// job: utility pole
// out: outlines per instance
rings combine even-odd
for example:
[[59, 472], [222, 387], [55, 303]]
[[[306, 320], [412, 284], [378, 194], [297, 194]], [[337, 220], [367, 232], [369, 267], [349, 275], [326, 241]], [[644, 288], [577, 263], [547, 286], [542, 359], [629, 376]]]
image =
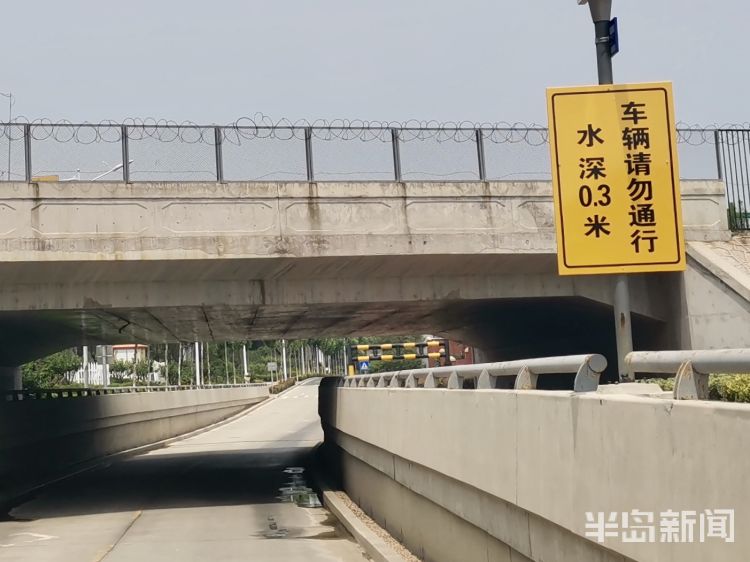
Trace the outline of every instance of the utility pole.
[[82, 349], [83, 360], [82, 361], [82, 369], [83, 381], [84, 387], [90, 387], [89, 372], [89, 361], [88, 346], [84, 345]]
[[282, 364], [283, 380], [286, 381], [287, 379], [287, 355], [286, 340], [282, 338]]
[[[207, 380], [209, 385], [211, 384], [210, 360], [210, 342], [203, 343], [203, 355], [205, 359], [206, 363]], [[206, 353], [206, 349], [209, 351]]]
[[201, 386], [201, 372], [200, 349], [200, 344], [196, 341], [194, 344], [195, 381], [195, 385], [199, 387]]
[[226, 384], [230, 384], [229, 383], [228, 359], [227, 344], [225, 341], [224, 343], [225, 366], [225, 376]]
[[235, 346], [233, 343], [232, 354], [232, 383], [236, 385], [236, 361]]
[[[618, 377], [621, 382], [628, 379], [625, 358], [627, 354], [633, 351], [629, 280], [626, 274], [619, 274], [614, 277], [614, 293], [613, 297], [618, 365]], [[613, 84], [612, 57], [610, 45], [610, 27], [612, 7], [612, 0], [578, 0], [579, 5], [588, 3], [595, 29], [595, 40], [597, 59], [598, 80], [600, 85]]]

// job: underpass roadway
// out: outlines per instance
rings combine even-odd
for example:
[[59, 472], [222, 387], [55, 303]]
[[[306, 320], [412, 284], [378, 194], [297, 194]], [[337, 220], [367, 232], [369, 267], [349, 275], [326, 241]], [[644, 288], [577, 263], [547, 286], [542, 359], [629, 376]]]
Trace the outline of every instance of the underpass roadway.
[[283, 491], [291, 481], [311, 486], [308, 470], [314, 448], [323, 438], [317, 411], [318, 380], [309, 380], [227, 423], [146, 453], [111, 461], [41, 489], [0, 518], [0, 561], [29, 562], [118, 562], [218, 560], [225, 562], [254, 560], [361, 561], [366, 558], [360, 548], [326, 509], [314, 506], [316, 496], [298, 495], [291, 497]]

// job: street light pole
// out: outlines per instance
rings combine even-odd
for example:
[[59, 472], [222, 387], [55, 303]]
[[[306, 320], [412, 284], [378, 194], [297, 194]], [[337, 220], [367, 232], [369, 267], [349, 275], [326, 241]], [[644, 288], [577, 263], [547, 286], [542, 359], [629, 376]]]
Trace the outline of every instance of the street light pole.
[[[615, 275], [613, 302], [618, 362], [618, 375], [621, 382], [628, 381], [629, 377], [625, 363], [625, 356], [633, 350], [629, 282], [627, 275]], [[600, 85], [613, 84], [612, 60], [610, 40], [610, 25], [612, 6], [612, 0], [578, 0], [579, 5], [588, 3], [595, 29], [595, 42], [596, 46], [598, 79]]]
[[612, 5], [612, 0], [579, 0], [579, 4], [589, 3], [591, 14], [595, 29], [595, 38], [597, 57], [597, 64], [599, 84], [613, 84], [612, 59], [610, 48], [610, 25]]

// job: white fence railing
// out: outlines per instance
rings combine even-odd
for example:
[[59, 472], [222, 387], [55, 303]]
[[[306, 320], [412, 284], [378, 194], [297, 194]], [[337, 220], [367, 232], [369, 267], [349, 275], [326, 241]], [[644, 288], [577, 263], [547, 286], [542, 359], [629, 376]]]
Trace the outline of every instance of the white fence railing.
[[[79, 384], [86, 387], [93, 386], [109, 386], [112, 381], [113, 373], [111, 373], [109, 365], [105, 364], [99, 364], [91, 362], [75, 371], [70, 372], [65, 375], [66, 382], [72, 384]], [[148, 373], [148, 374], [145, 382], [161, 384], [165, 382], [163, 374], [159, 370]], [[133, 380], [134, 375], [132, 374], [121, 374], [121, 378]]]
[[110, 384], [110, 378], [109, 365], [105, 364], [89, 363], [87, 365], [65, 375], [66, 381], [72, 384], [80, 384], [86, 386], [106, 386]]

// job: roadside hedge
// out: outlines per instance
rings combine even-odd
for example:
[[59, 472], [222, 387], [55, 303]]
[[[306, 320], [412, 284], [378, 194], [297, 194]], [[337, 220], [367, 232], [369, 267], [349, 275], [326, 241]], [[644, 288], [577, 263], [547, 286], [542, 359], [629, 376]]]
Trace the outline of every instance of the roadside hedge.
[[[750, 376], [742, 374], [740, 375], [720, 375], [711, 375], [709, 378], [709, 399], [714, 400], [732, 402], [750, 403]], [[675, 378], [668, 379], [647, 379], [642, 382], [649, 382], [658, 384], [665, 391], [674, 391]]]

